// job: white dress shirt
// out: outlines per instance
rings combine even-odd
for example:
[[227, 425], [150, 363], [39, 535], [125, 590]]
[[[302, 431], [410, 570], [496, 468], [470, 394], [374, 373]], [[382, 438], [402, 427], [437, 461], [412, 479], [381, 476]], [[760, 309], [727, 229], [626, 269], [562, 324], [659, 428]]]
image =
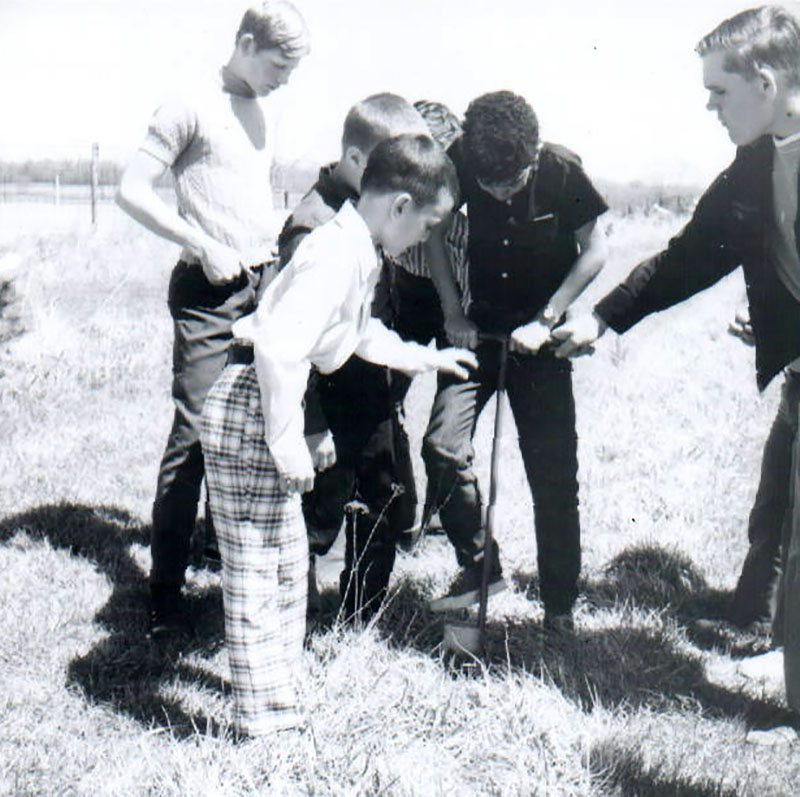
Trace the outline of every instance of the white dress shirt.
[[334, 218], [313, 231], [302, 241], [290, 262], [268, 287], [255, 312], [237, 321], [233, 327], [235, 338], [252, 342], [265, 424], [266, 442], [280, 472], [301, 472], [312, 466], [304, 435], [304, 415], [302, 402], [312, 364], [323, 373], [335, 372], [354, 353], [371, 362], [389, 366], [412, 374], [433, 368], [433, 353], [425, 347], [404, 341], [371, 315], [372, 297], [380, 272], [380, 261], [366, 223], [351, 203], [347, 201]]

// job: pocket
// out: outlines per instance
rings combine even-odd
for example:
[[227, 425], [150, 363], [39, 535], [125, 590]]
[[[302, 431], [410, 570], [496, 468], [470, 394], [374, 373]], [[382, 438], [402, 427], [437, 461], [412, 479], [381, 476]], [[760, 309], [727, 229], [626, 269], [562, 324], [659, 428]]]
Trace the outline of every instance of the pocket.
[[249, 282], [247, 275], [243, 272], [232, 282], [219, 285], [214, 285], [209, 282], [200, 264], [190, 264], [180, 260], [173, 270], [170, 280], [168, 296], [168, 302], [173, 318], [177, 318], [183, 308], [203, 307], [212, 309], [221, 307], [237, 293], [242, 293], [241, 301], [237, 301], [237, 305], [246, 306], [254, 302], [255, 293]]

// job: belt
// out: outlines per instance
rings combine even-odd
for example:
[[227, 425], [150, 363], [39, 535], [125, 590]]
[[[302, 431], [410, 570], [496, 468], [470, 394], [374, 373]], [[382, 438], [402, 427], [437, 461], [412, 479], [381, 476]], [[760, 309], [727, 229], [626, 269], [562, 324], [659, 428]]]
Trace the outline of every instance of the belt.
[[228, 351], [226, 365], [251, 365], [254, 361], [254, 352], [252, 344], [241, 342], [235, 342], [230, 345]]

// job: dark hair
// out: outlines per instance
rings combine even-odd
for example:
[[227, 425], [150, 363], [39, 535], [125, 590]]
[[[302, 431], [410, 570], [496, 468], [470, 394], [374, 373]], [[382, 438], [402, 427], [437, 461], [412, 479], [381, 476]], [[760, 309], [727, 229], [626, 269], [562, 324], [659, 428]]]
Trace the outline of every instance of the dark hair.
[[719, 50], [725, 53], [724, 66], [726, 71], [742, 74], [747, 79], [755, 78], [759, 67], [766, 66], [786, 72], [792, 85], [800, 84], [800, 25], [796, 17], [780, 6], [764, 6], [744, 11], [724, 21], [700, 41], [695, 48], [700, 57]]
[[342, 149], [354, 146], [366, 155], [380, 142], [401, 135], [413, 135], [424, 134], [427, 129], [420, 115], [408, 101], [401, 96], [387, 92], [383, 92], [369, 97], [359, 102], [350, 109], [345, 120], [342, 138]]
[[507, 182], [514, 179], [527, 167], [536, 162], [539, 140], [538, 120], [533, 110], [524, 98], [509, 91], [499, 91], [485, 94], [472, 101], [466, 110], [464, 122], [463, 150], [467, 166], [481, 179], [489, 183]]
[[453, 142], [462, 136], [463, 132], [460, 121], [454, 113], [443, 103], [425, 100], [419, 100], [413, 103], [415, 109], [419, 112], [427, 125], [434, 140], [447, 150]]
[[249, 34], [253, 37], [257, 50], [261, 50], [279, 48], [286, 58], [300, 58], [310, 51], [310, 41], [309, 32], [304, 19], [295, 6], [287, 0], [265, 0], [259, 5], [250, 7], [243, 15], [236, 37], [237, 44], [243, 35]]
[[361, 195], [371, 192], [383, 193], [399, 191], [409, 193], [417, 207], [435, 203], [442, 189], [446, 189], [455, 202], [458, 197], [458, 181], [454, 165], [443, 149], [429, 137], [404, 135], [381, 142], [372, 150], [361, 183]]

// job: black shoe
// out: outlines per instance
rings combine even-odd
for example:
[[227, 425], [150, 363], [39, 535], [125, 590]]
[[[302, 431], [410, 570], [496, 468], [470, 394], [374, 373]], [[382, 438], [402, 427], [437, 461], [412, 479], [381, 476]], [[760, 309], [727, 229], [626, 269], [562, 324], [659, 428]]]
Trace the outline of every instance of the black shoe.
[[191, 626], [186, 615], [183, 598], [179, 587], [151, 586], [151, 601], [150, 624], [148, 637], [151, 641], [160, 642], [183, 638], [191, 634]]
[[573, 635], [575, 629], [574, 620], [571, 612], [558, 613], [552, 612], [546, 612], [544, 620], [544, 631], [551, 636], [565, 637]]
[[[480, 601], [480, 593], [483, 569], [483, 563], [481, 562], [470, 567], [463, 569], [453, 581], [447, 593], [443, 596], [430, 602], [429, 607], [432, 612], [442, 612], [466, 608]], [[490, 574], [488, 586], [488, 596], [492, 596], [505, 590], [507, 586], [503, 578], [501, 570], [497, 568]]]

